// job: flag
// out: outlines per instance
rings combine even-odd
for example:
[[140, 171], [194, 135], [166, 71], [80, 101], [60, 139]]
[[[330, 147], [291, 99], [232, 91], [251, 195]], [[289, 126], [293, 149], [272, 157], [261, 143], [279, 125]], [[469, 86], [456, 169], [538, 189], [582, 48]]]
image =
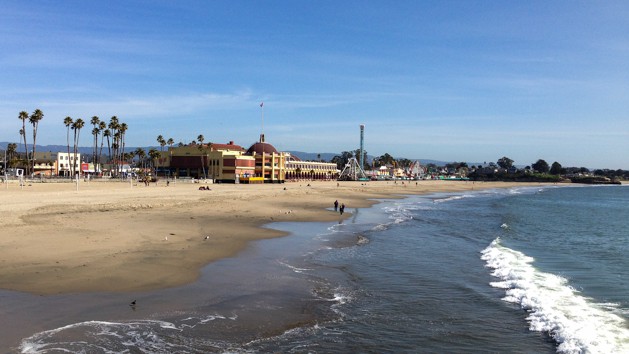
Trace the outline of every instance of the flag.
[[263, 107], [263, 102], [261, 102], [260, 105], [260, 107]]

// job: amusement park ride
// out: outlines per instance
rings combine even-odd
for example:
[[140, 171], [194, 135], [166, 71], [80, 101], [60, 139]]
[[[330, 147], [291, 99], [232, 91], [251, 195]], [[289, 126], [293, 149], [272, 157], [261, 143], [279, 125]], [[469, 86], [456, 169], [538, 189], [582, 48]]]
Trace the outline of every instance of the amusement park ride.
[[360, 126], [360, 156], [359, 154], [360, 162], [354, 157], [350, 158], [340, 175], [338, 179], [345, 181], [365, 181], [369, 180], [362, 167], [364, 164], [364, 129], [365, 127], [362, 123]]
[[[360, 143], [359, 160], [355, 157], [350, 158], [339, 176], [338, 180], [347, 181], [367, 181], [369, 178], [363, 169], [364, 163], [364, 125], [360, 125]], [[422, 179], [425, 175], [425, 168], [421, 166], [419, 161], [417, 160], [412, 162], [410, 166], [403, 171], [403, 175], [396, 176], [397, 178], [410, 179]], [[378, 177], [374, 176], [372, 178], [376, 178], [380, 179], [382, 176]], [[388, 177], [384, 177], [385, 180]]]

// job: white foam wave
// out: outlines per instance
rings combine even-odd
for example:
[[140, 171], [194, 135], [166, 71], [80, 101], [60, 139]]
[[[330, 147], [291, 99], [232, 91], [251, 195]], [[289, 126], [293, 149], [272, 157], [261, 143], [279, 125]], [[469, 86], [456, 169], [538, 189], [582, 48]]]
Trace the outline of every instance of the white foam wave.
[[434, 203], [441, 203], [446, 202], [463, 199], [466, 198], [472, 198], [476, 196], [472, 194], [463, 194], [461, 195], [456, 195], [450, 196], [443, 198], [434, 199], [433, 202]]
[[373, 231], [383, 231], [388, 229], [389, 224], [379, 224], [372, 228]]
[[[405, 222], [413, 219], [412, 211], [416, 209], [412, 205], [402, 204], [398, 204], [390, 207], [384, 207], [385, 212], [389, 215], [389, 219], [392, 220], [392, 224], [397, 224]], [[388, 224], [383, 224], [386, 225]]]
[[166, 321], [154, 320], [144, 320], [124, 322], [89, 321], [76, 323], [50, 330], [40, 332], [22, 340], [19, 349], [22, 353], [79, 352], [90, 352], [109, 353], [132, 352], [175, 352], [188, 351], [189, 347], [180, 340], [172, 342], [175, 337], [174, 333], [180, 333], [186, 330], [218, 319], [235, 321], [236, 317], [226, 317], [218, 315], [191, 316], [179, 321], [178, 324]]
[[360, 235], [358, 235], [357, 238], [357, 245], [365, 245], [369, 243], [370, 241], [367, 237]]
[[565, 278], [554, 274], [539, 271], [532, 265], [534, 259], [524, 254], [501, 245], [498, 237], [483, 251], [481, 257], [489, 268], [493, 269], [492, 275], [502, 280], [497, 282], [492, 282], [490, 286], [505, 289], [504, 301], [518, 304], [529, 313], [528, 319], [531, 331], [547, 332], [559, 343], [557, 351], [561, 353], [629, 353], [629, 334], [627, 320], [607, 309], [611, 304], [598, 304], [570, 286]]
[[294, 272], [297, 273], [302, 273], [307, 271], [311, 271], [313, 269], [305, 268], [299, 268], [295, 266], [293, 266], [289, 264], [279, 260], [277, 260], [277, 263], [290, 269]]

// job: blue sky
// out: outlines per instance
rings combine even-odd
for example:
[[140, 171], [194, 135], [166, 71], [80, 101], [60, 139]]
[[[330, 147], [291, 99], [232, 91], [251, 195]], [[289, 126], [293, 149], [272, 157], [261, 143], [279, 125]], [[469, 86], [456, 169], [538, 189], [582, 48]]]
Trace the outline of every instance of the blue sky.
[[[158, 134], [188, 143], [202, 133], [207, 141], [222, 143], [232, 140], [246, 147], [257, 140], [262, 128], [260, 102], [264, 102], [264, 134], [280, 150], [338, 153], [359, 148], [359, 124], [365, 124], [365, 149], [372, 155], [473, 162], [494, 161], [505, 155], [520, 165], [528, 165], [540, 158], [567, 166], [629, 169], [629, 1], [145, 1], [3, 1], [0, 20], [0, 141], [18, 141], [21, 125], [17, 113], [41, 108], [45, 115], [39, 126], [38, 143], [65, 145], [66, 129], [62, 122], [65, 116], [87, 120], [94, 115], [107, 120], [114, 115], [129, 125], [127, 146], [155, 145]], [[90, 125], [82, 130], [81, 146], [91, 145]]]

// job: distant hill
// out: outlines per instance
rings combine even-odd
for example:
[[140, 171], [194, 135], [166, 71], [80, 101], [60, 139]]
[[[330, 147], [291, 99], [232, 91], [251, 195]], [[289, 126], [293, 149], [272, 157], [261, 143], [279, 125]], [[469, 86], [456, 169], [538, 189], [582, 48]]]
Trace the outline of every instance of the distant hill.
[[[62, 152], [67, 151], [67, 145], [37, 145], [36, 150], [38, 152]], [[81, 154], [92, 154], [92, 147], [87, 147], [78, 147], [78, 152]], [[5, 150], [9, 142], [0, 142], [0, 149]], [[137, 147], [125, 147], [125, 152], [129, 152], [133, 151], [137, 149]], [[159, 150], [161, 148], [158, 146], [151, 146], [147, 147], [141, 147], [148, 151], [149, 149], [154, 148]], [[18, 152], [24, 152], [23, 144], [18, 144]], [[106, 142], [103, 147], [103, 154], [105, 154], [108, 148]], [[70, 144], [70, 150], [73, 151], [73, 146]]]
[[[296, 156], [302, 160], [311, 161], [315, 161], [319, 160], [318, 153], [311, 153], [299, 151], [286, 151]], [[409, 160], [414, 161], [418, 160], [422, 165], [433, 164], [438, 166], [442, 166], [454, 161], [442, 161], [429, 159], [413, 158], [408, 158]], [[320, 153], [320, 159], [323, 161], [331, 161], [333, 157], [341, 154], [339, 153]], [[367, 155], [367, 163], [371, 163], [374, 157], [371, 155]], [[468, 165], [478, 165], [483, 163], [468, 163]]]
[[[296, 156], [300, 159], [306, 161], [315, 161], [319, 160], [318, 153], [313, 153], [298, 151], [287, 151], [292, 155]], [[62, 152], [67, 150], [67, 145], [37, 145], [37, 152]], [[413, 161], [419, 160], [422, 165], [433, 164], [439, 166], [443, 166], [453, 161], [443, 161], [428, 159], [408, 158]], [[329, 162], [336, 156], [341, 154], [340, 152], [338, 153], [320, 153], [320, 160]], [[92, 147], [84, 147], [78, 147], [78, 152], [85, 155], [92, 154]], [[0, 149], [4, 150], [10, 142], [0, 142]], [[146, 147], [141, 147], [147, 151], [152, 148], [159, 150], [160, 146], [150, 146]], [[125, 147], [125, 151], [128, 152], [134, 151], [138, 147]], [[367, 155], [367, 162], [369, 165], [375, 156]], [[23, 152], [24, 150], [22, 144], [18, 144], [18, 152]], [[483, 165], [479, 162], [468, 163], [468, 165]], [[103, 153], [107, 152], [107, 145], [105, 144], [103, 148]], [[71, 144], [70, 149], [73, 148]]]

